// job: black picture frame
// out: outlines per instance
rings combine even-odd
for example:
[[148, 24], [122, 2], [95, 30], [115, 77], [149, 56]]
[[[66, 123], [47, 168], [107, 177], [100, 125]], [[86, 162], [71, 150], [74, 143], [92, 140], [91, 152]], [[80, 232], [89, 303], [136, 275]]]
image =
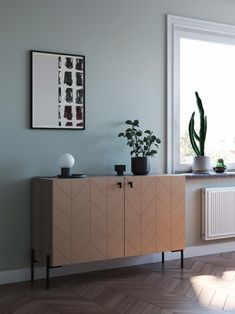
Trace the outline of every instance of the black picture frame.
[[85, 130], [85, 56], [61, 53], [31, 50], [31, 129], [52, 129], [75, 130]]

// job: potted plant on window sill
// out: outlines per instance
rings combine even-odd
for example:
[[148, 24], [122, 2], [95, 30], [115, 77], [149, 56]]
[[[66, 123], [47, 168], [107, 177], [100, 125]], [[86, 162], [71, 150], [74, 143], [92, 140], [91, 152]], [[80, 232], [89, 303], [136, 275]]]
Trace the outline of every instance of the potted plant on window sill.
[[[127, 140], [127, 144], [131, 149], [131, 153], [130, 151], [131, 156], [135, 155], [131, 159], [131, 170], [134, 175], [147, 175], [150, 171], [150, 165], [149, 158], [157, 154], [159, 146], [158, 146], [162, 141], [154, 135], [152, 131], [149, 130], [141, 131], [139, 125], [139, 120], [128, 120], [124, 122], [128, 127], [125, 132], [119, 133], [118, 137], [125, 137]], [[152, 149], [152, 146], [155, 146], [154, 149]]]
[[210, 169], [210, 160], [209, 156], [205, 156], [205, 144], [207, 129], [207, 118], [205, 115], [203, 105], [198, 93], [199, 92], [195, 92], [196, 99], [200, 117], [200, 125], [199, 132], [198, 134], [195, 130], [195, 112], [193, 112], [189, 123], [189, 136], [191, 144], [193, 149], [196, 154], [197, 155], [193, 157], [192, 170], [193, 173], [208, 173]]
[[226, 170], [227, 166], [224, 164], [224, 160], [221, 158], [219, 158], [216, 163], [216, 164], [213, 168], [213, 170], [217, 173], [222, 173]]

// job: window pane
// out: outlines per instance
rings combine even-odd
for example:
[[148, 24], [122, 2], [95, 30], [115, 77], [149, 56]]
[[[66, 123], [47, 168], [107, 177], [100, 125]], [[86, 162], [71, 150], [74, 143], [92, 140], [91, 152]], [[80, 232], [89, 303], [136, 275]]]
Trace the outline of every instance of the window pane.
[[211, 157], [213, 163], [219, 158], [224, 158], [226, 163], [235, 163], [235, 45], [224, 44], [215, 42], [191, 39], [189, 38], [181, 38], [180, 43], [180, 163], [191, 163], [191, 157], [196, 154], [192, 150], [188, 135], [188, 125], [192, 112], [196, 110], [195, 118], [197, 131], [199, 126], [199, 118], [195, 95], [195, 91], [197, 91], [203, 102], [205, 113], [207, 116], [208, 128], [205, 146], [205, 154]]

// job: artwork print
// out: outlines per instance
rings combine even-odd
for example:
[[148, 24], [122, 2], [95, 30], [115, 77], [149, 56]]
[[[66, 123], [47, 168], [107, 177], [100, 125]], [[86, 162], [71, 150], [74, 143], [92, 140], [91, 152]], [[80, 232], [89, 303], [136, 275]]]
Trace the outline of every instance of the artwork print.
[[79, 55], [61, 54], [44, 52], [32, 51], [31, 53], [32, 69], [32, 128], [74, 129], [82, 130], [85, 129], [85, 56]]

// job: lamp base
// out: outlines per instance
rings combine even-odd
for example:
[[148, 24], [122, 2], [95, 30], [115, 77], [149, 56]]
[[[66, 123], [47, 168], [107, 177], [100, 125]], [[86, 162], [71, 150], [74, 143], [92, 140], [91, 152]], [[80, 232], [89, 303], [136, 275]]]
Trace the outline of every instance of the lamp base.
[[60, 177], [70, 177], [70, 168], [61, 168], [61, 173]]
[[88, 176], [85, 174], [71, 174], [73, 175], [65, 176], [59, 175], [56, 177], [61, 178], [71, 178], [69, 179], [78, 178], [85, 178]]

